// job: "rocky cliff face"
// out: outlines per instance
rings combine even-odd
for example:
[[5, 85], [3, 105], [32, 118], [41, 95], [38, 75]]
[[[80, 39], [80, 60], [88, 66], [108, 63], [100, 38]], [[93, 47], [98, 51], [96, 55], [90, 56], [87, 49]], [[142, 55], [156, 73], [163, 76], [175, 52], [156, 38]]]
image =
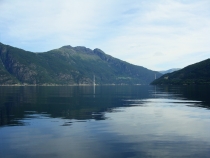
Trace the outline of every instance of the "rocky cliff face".
[[50, 84], [48, 85], [57, 84], [61, 85], [78, 84], [93, 84], [93, 75], [95, 75], [97, 84], [148, 84], [154, 80], [154, 74], [156, 73], [158, 77], [162, 74], [152, 71], [140, 66], [136, 66], [112, 57], [106, 54], [98, 48], [93, 50], [83, 47], [77, 47], [65, 46], [57, 49], [42, 53], [34, 53], [26, 51], [6, 45], [0, 44], [0, 84], [30, 84], [43, 85]]

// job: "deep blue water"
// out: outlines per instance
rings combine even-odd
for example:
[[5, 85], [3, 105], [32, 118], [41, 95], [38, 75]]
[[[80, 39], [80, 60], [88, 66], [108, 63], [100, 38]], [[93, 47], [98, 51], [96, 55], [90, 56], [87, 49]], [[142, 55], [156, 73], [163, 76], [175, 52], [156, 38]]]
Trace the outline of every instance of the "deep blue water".
[[152, 86], [103, 86], [43, 87], [31, 87], [0, 87], [0, 157], [4, 158], [11, 157], [37, 157], [76, 157], [87, 158], [102, 157], [113, 158], [120, 157], [124, 158], [129, 157], [188, 157], [192, 158], [205, 157], [210, 157], [210, 86], [162, 86], [158, 87]]

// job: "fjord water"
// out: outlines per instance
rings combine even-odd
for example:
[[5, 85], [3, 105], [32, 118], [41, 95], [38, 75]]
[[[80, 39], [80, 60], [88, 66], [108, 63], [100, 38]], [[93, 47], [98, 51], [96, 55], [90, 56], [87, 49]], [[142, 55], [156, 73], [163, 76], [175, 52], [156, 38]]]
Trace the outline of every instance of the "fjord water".
[[0, 157], [4, 158], [11, 157], [79, 157], [83, 158], [106, 157], [172, 157], [210, 157], [210, 87], [206, 86], [101, 86], [96, 86], [38, 87], [10, 87], [2, 86], [0, 90]]

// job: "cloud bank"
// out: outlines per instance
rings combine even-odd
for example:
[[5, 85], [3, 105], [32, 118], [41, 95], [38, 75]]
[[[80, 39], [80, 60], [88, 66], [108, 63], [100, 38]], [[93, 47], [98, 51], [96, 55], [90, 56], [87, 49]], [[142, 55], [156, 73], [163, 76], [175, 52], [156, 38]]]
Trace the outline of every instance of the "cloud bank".
[[210, 4], [210, 0], [202, 0], [198, 1], [192, 0], [153, 0], [149, 1], [143, 0], [133, 0], [129, 1], [121, 0], [117, 0], [113, 1], [109, 0], [104, 1], [92, 0], [79, 0], [75, 1], [71, 0], [51, 0], [18, 0], [14, 1], [10, 0], [0, 0], [0, 42], [35, 52], [41, 52], [60, 47], [64, 45], [81, 46], [85, 46], [92, 49], [96, 48], [100, 48], [106, 53], [118, 58], [136, 65], [140, 65], [155, 70], [163, 70], [173, 68], [183, 67], [210, 57], [210, 46], [208, 42], [210, 39], [210, 12], [209, 8]]

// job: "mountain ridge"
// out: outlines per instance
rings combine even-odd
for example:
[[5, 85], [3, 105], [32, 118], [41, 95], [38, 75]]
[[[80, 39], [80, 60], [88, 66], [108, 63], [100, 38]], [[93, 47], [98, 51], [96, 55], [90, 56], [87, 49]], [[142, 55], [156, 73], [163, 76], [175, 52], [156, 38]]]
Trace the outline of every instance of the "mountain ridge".
[[158, 71], [162, 74], [172, 73], [172, 72], [180, 70], [180, 68], [171, 68], [171, 69], [160, 71]]
[[96, 84], [148, 84], [154, 80], [154, 74], [156, 73], [158, 78], [162, 75], [155, 71], [150, 70], [141, 66], [134, 65], [111, 56], [106, 54], [101, 50], [97, 48], [92, 50], [83, 46], [71, 47], [73, 46], [68, 45], [55, 49], [45, 52], [35, 53], [0, 43], [0, 77], [1, 75], [0, 85], [71, 85], [92, 84], [93, 80], [93, 75], [96, 75]]

